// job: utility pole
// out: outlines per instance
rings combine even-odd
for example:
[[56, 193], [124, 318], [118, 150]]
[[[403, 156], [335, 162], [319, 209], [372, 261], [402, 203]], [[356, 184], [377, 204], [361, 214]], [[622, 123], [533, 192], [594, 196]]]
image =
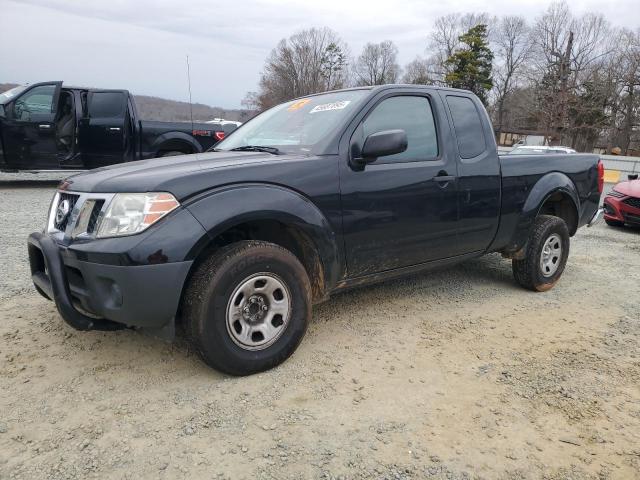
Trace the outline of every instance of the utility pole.
[[560, 142], [562, 142], [565, 129], [568, 123], [569, 86], [569, 80], [571, 72], [571, 56], [574, 38], [574, 34], [571, 30], [568, 37], [567, 44], [564, 52], [551, 52], [552, 55], [558, 59], [557, 63], [558, 97], [555, 112], [552, 116], [553, 120], [552, 129], [553, 133], [557, 136]]

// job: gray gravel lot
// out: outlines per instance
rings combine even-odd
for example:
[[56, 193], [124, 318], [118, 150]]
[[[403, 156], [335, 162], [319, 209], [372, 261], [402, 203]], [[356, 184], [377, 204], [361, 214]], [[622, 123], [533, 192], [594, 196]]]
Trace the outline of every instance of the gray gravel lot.
[[572, 241], [570, 258], [563, 278], [554, 289], [541, 295], [517, 288], [511, 277], [510, 264], [498, 255], [490, 255], [453, 268], [344, 293], [317, 307], [307, 336], [291, 360], [271, 371], [245, 378], [228, 378], [205, 367], [179, 338], [173, 345], [131, 331], [80, 333], [64, 325], [52, 305], [34, 293], [29, 280], [25, 241], [28, 233], [42, 228], [53, 186], [0, 184], [1, 251], [0, 309], [0, 478], [32, 479], [129, 478], [223, 478], [538, 479], [640, 479], [640, 230], [610, 228], [603, 224], [580, 231]]

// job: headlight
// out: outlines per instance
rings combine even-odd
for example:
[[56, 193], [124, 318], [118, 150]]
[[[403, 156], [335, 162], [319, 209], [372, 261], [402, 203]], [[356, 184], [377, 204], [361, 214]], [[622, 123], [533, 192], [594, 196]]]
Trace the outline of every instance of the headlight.
[[132, 235], [143, 231], [179, 206], [179, 202], [170, 193], [136, 193], [130, 194], [118, 193], [113, 198], [99, 224], [96, 236], [98, 238]]

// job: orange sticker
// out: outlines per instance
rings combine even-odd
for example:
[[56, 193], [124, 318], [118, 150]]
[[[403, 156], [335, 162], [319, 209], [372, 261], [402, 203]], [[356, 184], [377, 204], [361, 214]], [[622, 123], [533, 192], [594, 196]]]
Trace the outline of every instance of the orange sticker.
[[311, 101], [311, 99], [306, 98], [308, 99], [303, 99], [296, 102], [291, 105], [286, 109], [289, 111], [294, 111], [298, 110]]

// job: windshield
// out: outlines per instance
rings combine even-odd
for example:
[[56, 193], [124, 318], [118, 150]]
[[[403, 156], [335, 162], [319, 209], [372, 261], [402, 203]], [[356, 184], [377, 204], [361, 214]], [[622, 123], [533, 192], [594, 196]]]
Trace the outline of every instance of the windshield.
[[0, 94], [0, 104], [5, 104], [11, 100], [22, 92], [28, 87], [26, 86], [17, 86]]
[[226, 151], [246, 147], [272, 147], [283, 153], [310, 153], [315, 145], [326, 138], [350, 112], [354, 110], [369, 91], [363, 89], [330, 93], [308, 97], [287, 102], [269, 109], [235, 131], [231, 136], [215, 145], [215, 150], [222, 150]]

